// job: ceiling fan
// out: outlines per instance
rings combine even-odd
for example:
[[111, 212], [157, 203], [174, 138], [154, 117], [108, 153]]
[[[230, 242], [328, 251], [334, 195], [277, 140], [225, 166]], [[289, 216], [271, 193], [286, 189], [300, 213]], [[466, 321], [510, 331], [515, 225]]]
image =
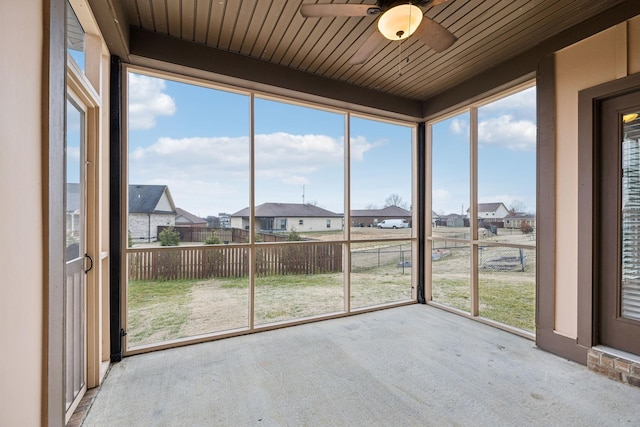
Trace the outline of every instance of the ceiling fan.
[[356, 65], [365, 63], [385, 39], [392, 40], [403, 40], [414, 34], [419, 39], [426, 45], [437, 52], [441, 52], [449, 48], [457, 39], [452, 33], [440, 24], [425, 16], [421, 7], [438, 5], [446, 2], [448, 0], [425, 0], [421, 1], [411, 0], [378, 0], [375, 5], [363, 4], [302, 4], [300, 12], [303, 17], [341, 17], [364, 16], [378, 16], [378, 31], [373, 31], [350, 60], [349, 64]]

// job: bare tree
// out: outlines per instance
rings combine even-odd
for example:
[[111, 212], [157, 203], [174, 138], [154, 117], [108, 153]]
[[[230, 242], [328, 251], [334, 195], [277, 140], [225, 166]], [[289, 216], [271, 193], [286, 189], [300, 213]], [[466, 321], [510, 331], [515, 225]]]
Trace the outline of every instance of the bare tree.
[[514, 200], [509, 204], [509, 209], [510, 213], [514, 214], [520, 212], [525, 212], [526, 208], [526, 206], [524, 202], [520, 200]]
[[397, 206], [402, 208], [407, 209], [407, 203], [402, 200], [401, 196], [396, 193], [392, 193], [389, 197], [386, 198], [384, 207], [395, 206]]
[[377, 209], [377, 205], [373, 204], [374, 203], [371, 203], [367, 204], [364, 208], [367, 210], [373, 210]]

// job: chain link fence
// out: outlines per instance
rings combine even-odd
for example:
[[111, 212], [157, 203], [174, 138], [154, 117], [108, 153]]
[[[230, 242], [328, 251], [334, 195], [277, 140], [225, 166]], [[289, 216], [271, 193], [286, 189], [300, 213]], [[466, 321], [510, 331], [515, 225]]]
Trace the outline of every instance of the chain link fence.
[[478, 246], [478, 263], [481, 270], [496, 272], [510, 272], [535, 273], [536, 265], [536, 249], [524, 248], [493, 246]]
[[394, 245], [375, 248], [355, 250], [351, 251], [351, 271], [357, 273], [379, 268], [388, 267], [397, 268], [400, 273], [405, 274], [410, 274], [412, 255], [412, 244], [402, 244], [400, 245]]

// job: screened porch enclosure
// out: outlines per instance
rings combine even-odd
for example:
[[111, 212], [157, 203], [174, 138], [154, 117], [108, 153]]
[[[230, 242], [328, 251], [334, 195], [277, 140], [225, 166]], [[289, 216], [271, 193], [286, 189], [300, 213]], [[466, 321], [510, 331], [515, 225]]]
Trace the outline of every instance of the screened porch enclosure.
[[352, 210], [392, 210], [418, 225], [414, 204], [416, 188], [415, 124], [385, 121], [312, 104], [295, 103], [229, 87], [214, 86], [168, 74], [132, 67], [126, 72], [128, 89], [127, 182], [128, 193], [127, 234], [138, 237], [143, 227], [150, 237], [147, 241], [130, 237], [126, 250], [126, 349], [130, 352], [277, 327], [283, 325], [339, 316], [381, 307], [416, 302], [417, 227], [397, 229], [349, 227]]

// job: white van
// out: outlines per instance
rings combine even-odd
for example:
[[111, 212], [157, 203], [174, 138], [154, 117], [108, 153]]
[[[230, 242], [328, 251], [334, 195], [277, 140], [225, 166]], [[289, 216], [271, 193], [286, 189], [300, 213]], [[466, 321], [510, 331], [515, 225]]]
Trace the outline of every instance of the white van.
[[390, 228], [394, 229], [401, 228], [407, 228], [409, 227], [409, 223], [405, 220], [399, 219], [387, 219], [382, 221], [376, 226], [379, 228]]

